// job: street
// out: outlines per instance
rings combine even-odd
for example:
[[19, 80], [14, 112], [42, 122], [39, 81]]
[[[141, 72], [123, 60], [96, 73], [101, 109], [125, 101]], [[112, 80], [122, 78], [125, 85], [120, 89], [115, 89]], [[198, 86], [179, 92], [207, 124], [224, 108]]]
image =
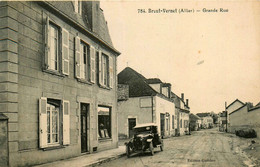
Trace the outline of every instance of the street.
[[211, 129], [192, 132], [192, 135], [189, 135], [177, 137], [172, 137], [164, 140], [164, 150], [162, 153], [159, 148], [155, 148], [155, 153], [153, 157], [148, 152], [142, 155], [140, 154], [133, 154], [129, 159], [125, 156], [116, 160], [111, 161], [100, 165], [100, 166], [109, 167], [115, 166], [122, 167], [134, 167], [138, 166], [142, 167], [155, 166], [187, 167], [191, 166], [216, 167], [239, 167], [250, 166], [250, 161], [237, 146], [237, 142], [238, 138], [230, 134], [220, 132], [216, 129]]

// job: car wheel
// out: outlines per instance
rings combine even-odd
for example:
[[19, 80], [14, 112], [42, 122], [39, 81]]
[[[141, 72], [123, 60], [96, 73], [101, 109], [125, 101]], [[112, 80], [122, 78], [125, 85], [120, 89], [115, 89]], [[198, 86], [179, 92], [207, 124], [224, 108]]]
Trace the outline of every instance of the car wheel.
[[131, 154], [130, 148], [131, 147], [127, 145], [126, 148], [126, 154], [128, 158], [129, 158]]
[[152, 157], [154, 154], [154, 149], [153, 144], [154, 143], [150, 142], [149, 149], [151, 153]]
[[164, 147], [164, 143], [162, 142], [160, 146], [160, 150], [163, 151]]

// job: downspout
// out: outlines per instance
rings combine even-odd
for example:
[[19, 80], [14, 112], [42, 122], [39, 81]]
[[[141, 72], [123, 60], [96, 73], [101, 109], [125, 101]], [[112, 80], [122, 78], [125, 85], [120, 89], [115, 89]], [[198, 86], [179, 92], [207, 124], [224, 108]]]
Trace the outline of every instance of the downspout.
[[154, 107], [153, 100], [153, 96], [151, 96], [151, 101], [152, 99], [151, 103], [152, 101], [152, 108], [151, 106], [152, 112], [152, 123], [154, 123], [153, 120], [153, 105]]

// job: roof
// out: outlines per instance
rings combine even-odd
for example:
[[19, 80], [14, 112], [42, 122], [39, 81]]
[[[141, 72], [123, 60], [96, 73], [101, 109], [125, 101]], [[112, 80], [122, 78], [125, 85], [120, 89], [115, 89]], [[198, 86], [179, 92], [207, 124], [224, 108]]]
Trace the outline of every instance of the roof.
[[198, 120], [202, 119], [200, 117], [192, 113], [190, 115], [190, 119]]
[[196, 115], [200, 117], [205, 117], [210, 116], [210, 113], [197, 113]]
[[245, 104], [238, 99], [235, 100], [225, 108], [227, 109], [236, 102], [238, 102], [242, 104], [243, 105]]
[[151, 126], [158, 126], [154, 123], [145, 123], [143, 124], [138, 124], [133, 128], [137, 128]]
[[[115, 49], [112, 42], [109, 32], [106, 20], [102, 9], [99, 8], [99, 1], [86, 1], [82, 2], [82, 17], [78, 17], [80, 16], [74, 12], [74, 6], [73, 1], [62, 1], [64, 2], [56, 1], [38, 1], [40, 2], [36, 2], [41, 5], [47, 9], [48, 11], [52, 11], [57, 17], [61, 17], [65, 19], [62, 20], [65, 21], [72, 26], [79, 28], [80, 31], [84, 31], [83, 35], [84, 34], [87, 34], [94, 39], [97, 40], [110, 49], [112, 49], [115, 53], [119, 55], [121, 53]], [[94, 6], [98, 6], [98, 10], [96, 15], [92, 17], [90, 10], [88, 9]], [[93, 18], [99, 21], [95, 23], [95, 29], [92, 29], [93, 27], [91, 18]]]
[[169, 83], [162, 83], [162, 86], [165, 87], [171, 86], [171, 84]]
[[155, 95], [159, 92], [157, 92], [151, 87], [149, 85], [146, 81], [146, 78], [142, 75], [137, 72], [131, 68], [130, 67], [126, 67], [125, 69], [121, 71], [118, 75], [118, 84], [124, 84], [129, 85], [129, 97], [133, 97], [150, 96]]
[[244, 105], [238, 108], [230, 113], [228, 114], [230, 115], [238, 111], [246, 106], [248, 106], [248, 103], [245, 103]]
[[255, 107], [260, 106], [260, 102], [256, 104]]
[[158, 78], [148, 78], [150, 79], [146, 79], [146, 82], [149, 84], [153, 84], [162, 83], [162, 81]]
[[190, 113], [190, 111], [185, 109], [180, 109], [181, 112], [186, 113]]

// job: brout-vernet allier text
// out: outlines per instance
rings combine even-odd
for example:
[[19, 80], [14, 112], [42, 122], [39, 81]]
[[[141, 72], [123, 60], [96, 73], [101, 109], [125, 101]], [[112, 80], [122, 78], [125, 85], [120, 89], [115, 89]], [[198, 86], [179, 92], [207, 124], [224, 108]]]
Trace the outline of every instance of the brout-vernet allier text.
[[159, 13], [192, 13], [197, 12], [210, 13], [225, 12], [229, 12], [229, 10], [224, 8], [215, 9], [217, 8], [209, 9], [205, 8], [201, 9], [194, 9], [182, 8], [176, 9], [178, 8], [169, 9], [163, 8], [153, 9], [150, 8], [146, 9], [137, 9], [138, 13], [156, 13], [154, 14]]

